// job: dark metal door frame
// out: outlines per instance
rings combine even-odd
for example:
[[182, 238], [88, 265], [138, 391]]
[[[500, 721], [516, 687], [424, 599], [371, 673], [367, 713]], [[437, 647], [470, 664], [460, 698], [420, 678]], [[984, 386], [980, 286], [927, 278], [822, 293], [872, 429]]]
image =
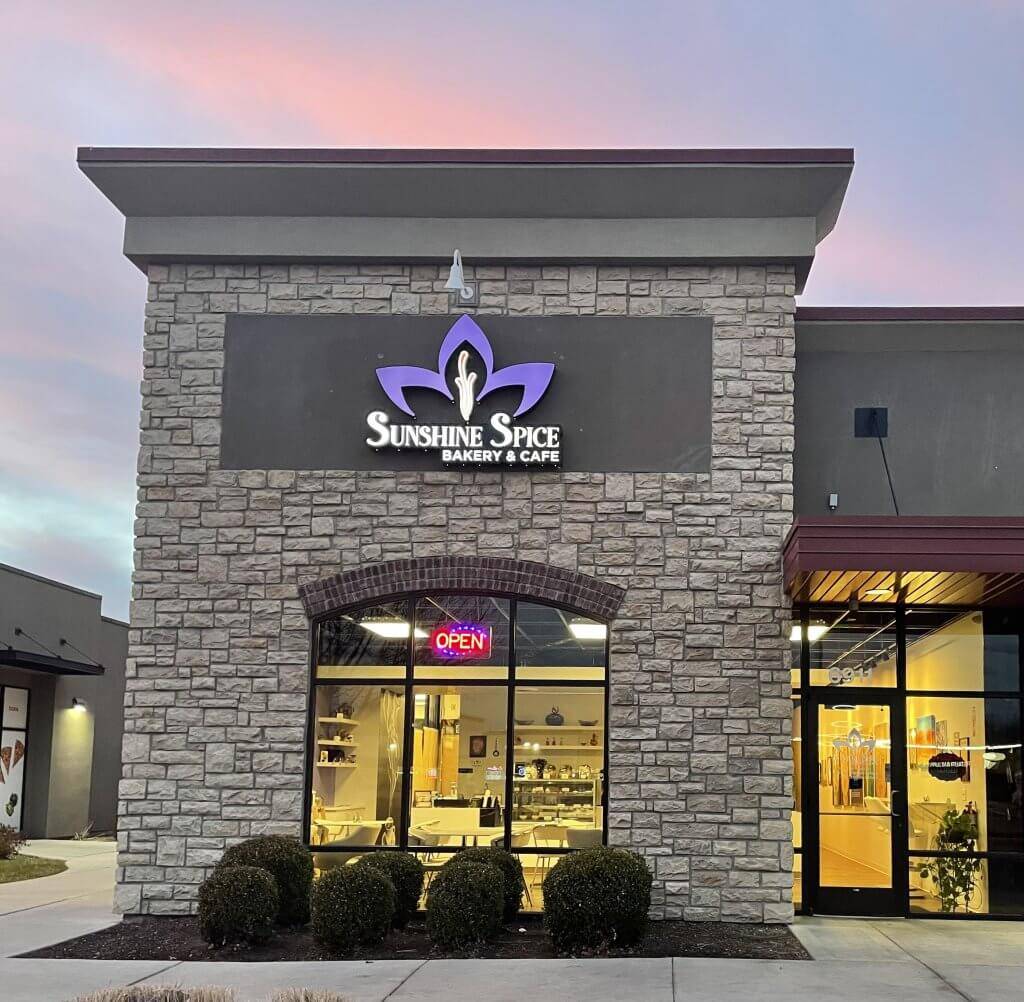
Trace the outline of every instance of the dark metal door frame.
[[[803, 870], [805, 909], [811, 913], [859, 915], [904, 916], [909, 914], [909, 881], [907, 843], [907, 781], [905, 739], [905, 699], [901, 688], [829, 687], [805, 691], [806, 709], [802, 759], [805, 802], [810, 809], [804, 811], [803, 852]], [[837, 888], [820, 886], [820, 788], [818, 774], [818, 727], [819, 707], [839, 704], [886, 706], [889, 711], [892, 826], [892, 888]]]

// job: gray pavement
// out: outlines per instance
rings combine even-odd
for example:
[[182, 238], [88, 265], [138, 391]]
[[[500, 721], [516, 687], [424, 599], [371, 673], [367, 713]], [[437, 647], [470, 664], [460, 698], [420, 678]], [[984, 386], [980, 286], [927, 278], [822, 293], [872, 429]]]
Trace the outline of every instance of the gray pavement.
[[0, 885], [0, 923], [4, 931], [0, 939], [0, 957], [10, 957], [57, 942], [101, 929], [116, 923], [120, 918], [112, 912], [116, 849], [114, 841], [33, 840], [23, 850], [26, 854], [67, 860], [68, 869], [60, 874]]

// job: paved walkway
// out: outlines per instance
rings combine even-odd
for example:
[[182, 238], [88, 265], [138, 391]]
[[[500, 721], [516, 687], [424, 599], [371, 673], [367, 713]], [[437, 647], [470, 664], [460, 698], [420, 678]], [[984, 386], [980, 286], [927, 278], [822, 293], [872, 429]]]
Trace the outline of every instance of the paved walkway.
[[[116, 844], [112, 841], [34, 840], [22, 850], [27, 854], [67, 860], [68, 869], [60, 874], [0, 885], [0, 957], [9, 957], [66, 939], [92, 932], [116, 923], [120, 918], [112, 913]], [[0, 990], [0, 999], [6, 995]]]

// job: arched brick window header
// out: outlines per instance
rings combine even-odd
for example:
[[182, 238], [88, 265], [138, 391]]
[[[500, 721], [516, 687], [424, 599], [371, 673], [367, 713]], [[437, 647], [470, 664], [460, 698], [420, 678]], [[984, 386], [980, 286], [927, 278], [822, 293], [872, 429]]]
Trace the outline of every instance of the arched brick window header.
[[298, 591], [308, 617], [316, 618], [338, 609], [410, 592], [435, 591], [498, 592], [566, 606], [594, 619], [611, 620], [618, 610], [625, 593], [623, 588], [574, 571], [537, 562], [505, 558], [441, 556], [379, 562], [301, 585]]

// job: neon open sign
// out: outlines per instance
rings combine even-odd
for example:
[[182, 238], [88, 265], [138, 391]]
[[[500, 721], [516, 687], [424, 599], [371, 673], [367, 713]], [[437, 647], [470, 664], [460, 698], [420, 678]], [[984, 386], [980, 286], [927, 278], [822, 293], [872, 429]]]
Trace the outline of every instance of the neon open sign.
[[491, 627], [485, 625], [470, 623], [454, 623], [435, 628], [430, 635], [430, 645], [435, 656], [443, 658], [464, 658], [487, 659], [491, 654]]

